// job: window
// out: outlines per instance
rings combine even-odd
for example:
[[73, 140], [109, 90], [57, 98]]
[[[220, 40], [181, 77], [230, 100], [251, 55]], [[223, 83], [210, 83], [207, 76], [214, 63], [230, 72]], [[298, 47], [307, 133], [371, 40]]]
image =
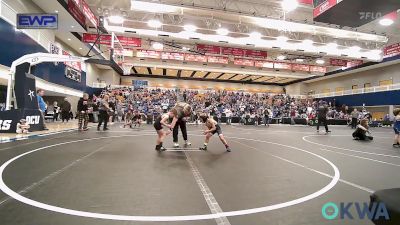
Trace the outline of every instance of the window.
[[344, 87], [338, 87], [334, 90], [337, 92], [343, 92], [344, 91]]
[[352, 85], [352, 89], [358, 89], [358, 85]]
[[324, 93], [330, 93], [331, 92], [329, 88], [325, 89], [324, 90], [323, 88], [322, 93], [326, 94]]
[[383, 80], [379, 81], [379, 86], [386, 86], [394, 84], [392, 83], [394, 82], [390, 79], [391, 80]]
[[370, 88], [371, 87], [371, 83], [365, 83], [364, 86], [364, 88]]

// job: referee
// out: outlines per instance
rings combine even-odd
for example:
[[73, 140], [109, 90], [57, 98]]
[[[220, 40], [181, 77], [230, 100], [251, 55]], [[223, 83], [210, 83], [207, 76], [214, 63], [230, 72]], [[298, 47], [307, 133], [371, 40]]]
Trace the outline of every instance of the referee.
[[185, 146], [189, 146], [192, 144], [188, 141], [186, 123], [186, 118], [184, 117], [188, 117], [190, 116], [192, 112], [192, 107], [188, 104], [183, 102], [179, 102], [172, 108], [175, 109], [177, 113], [177, 117], [174, 118], [171, 124], [171, 129], [173, 129], [173, 137], [174, 147], [179, 147], [178, 139], [178, 135], [179, 127], [180, 127], [184, 141], [185, 141]]

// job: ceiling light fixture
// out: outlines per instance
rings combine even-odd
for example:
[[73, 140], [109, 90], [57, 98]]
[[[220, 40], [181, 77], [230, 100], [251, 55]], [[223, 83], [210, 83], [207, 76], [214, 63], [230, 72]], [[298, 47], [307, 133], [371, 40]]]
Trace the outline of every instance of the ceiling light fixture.
[[225, 28], [220, 28], [216, 30], [216, 33], [220, 35], [225, 35], [229, 34], [229, 30], [228, 30]]
[[296, 59], [297, 62], [304, 62], [304, 59], [300, 58]]
[[195, 25], [187, 24], [188, 25], [184, 25], [183, 27], [185, 31], [194, 32], [198, 29]]
[[330, 48], [337, 48], [338, 46], [339, 45], [335, 42], [330, 42], [332, 43], [328, 43], [327, 46]]
[[109, 22], [116, 24], [121, 24], [123, 23], [125, 19], [121, 16], [117, 15], [112, 15], [114, 16], [109, 16], [108, 19]]
[[384, 18], [380, 20], [379, 19], [379, 24], [383, 26], [389, 26], [393, 24], [394, 22], [392, 19], [388, 18]]
[[308, 45], [312, 45], [314, 42], [313, 41], [309, 39], [306, 39], [302, 41], [303, 44]]
[[387, 14], [384, 16], [379, 20], [379, 24], [383, 26], [388, 26], [392, 25], [397, 18], [397, 10], [392, 12], [388, 14]]
[[299, 4], [297, 0], [282, 0], [281, 5], [284, 11], [289, 12], [295, 10], [297, 8]]
[[153, 19], [151, 20], [150, 20], [147, 22], [148, 26], [152, 27], [153, 28], [158, 28], [162, 27], [162, 24], [159, 20]]
[[381, 55], [383, 51], [380, 49], [374, 49], [376, 50], [371, 50], [371, 53], [379, 55], [380, 53]]
[[358, 46], [354, 46], [350, 47], [350, 50], [353, 51], [357, 52], [361, 50], [362, 49]]
[[150, 2], [136, 1], [131, 0], [131, 10], [136, 11], [144, 11], [156, 13], [169, 13], [176, 12], [180, 11], [179, 7], [168, 5]]
[[251, 32], [249, 35], [250, 38], [256, 39], [260, 39], [262, 36], [262, 34], [258, 32]]
[[285, 36], [279, 36], [276, 38], [278, 42], [284, 42], [288, 41], [288, 38]]
[[276, 58], [279, 60], [283, 60], [286, 59], [286, 56], [282, 55], [280, 55]]
[[69, 41], [71, 41], [71, 38], [66, 39]]
[[317, 59], [316, 62], [317, 64], [321, 64], [320, 65], [325, 63], [325, 61], [321, 59]]
[[59, 11], [57, 10], [55, 10], [55, 13], [59, 13]]
[[163, 44], [158, 42], [154, 42], [152, 45], [152, 47], [156, 50], [163, 50]]

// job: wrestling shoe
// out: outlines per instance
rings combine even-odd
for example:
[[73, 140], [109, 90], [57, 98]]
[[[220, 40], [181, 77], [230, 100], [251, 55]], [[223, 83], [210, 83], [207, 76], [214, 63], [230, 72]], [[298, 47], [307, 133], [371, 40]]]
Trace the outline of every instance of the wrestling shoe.
[[179, 148], [179, 143], [175, 143], [172, 145], [176, 148]]
[[200, 147], [199, 150], [207, 151], [207, 146], [202, 146], [204, 147]]
[[231, 151], [230, 147], [227, 147], [226, 150], [227, 152], [231, 152]]
[[185, 146], [186, 147], [191, 146], [191, 143], [189, 141], [185, 141], [184, 147]]
[[159, 151], [165, 151], [168, 150], [164, 147], [162, 145]]

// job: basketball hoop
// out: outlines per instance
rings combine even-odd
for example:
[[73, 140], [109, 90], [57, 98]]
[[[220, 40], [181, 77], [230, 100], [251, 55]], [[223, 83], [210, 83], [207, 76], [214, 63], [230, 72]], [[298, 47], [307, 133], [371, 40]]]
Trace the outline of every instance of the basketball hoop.
[[126, 63], [122, 63], [121, 66], [123, 70], [123, 74], [125, 75], [129, 75], [131, 74], [131, 70], [133, 66], [132, 64]]

